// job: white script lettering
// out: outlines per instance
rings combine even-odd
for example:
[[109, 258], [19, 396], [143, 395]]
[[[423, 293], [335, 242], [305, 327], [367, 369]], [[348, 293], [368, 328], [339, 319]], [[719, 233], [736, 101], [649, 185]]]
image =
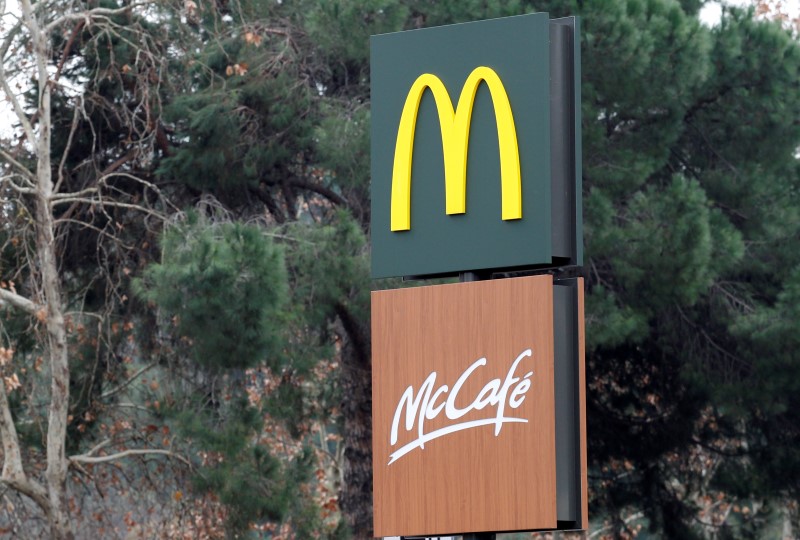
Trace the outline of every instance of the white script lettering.
[[[511, 409], [516, 409], [521, 406], [531, 385], [529, 379], [534, 374], [531, 370], [521, 377], [514, 376], [517, 367], [524, 358], [533, 356], [531, 349], [526, 349], [516, 359], [511, 366], [504, 380], [494, 379], [486, 383], [471, 403], [463, 408], [457, 408], [456, 401], [463, 386], [474, 372], [487, 364], [487, 358], [480, 358], [467, 368], [456, 381], [451, 390], [446, 383], [436, 388], [437, 371], [431, 372], [415, 393], [414, 386], [408, 386], [401, 397], [394, 414], [391, 431], [390, 442], [392, 446], [397, 444], [401, 419], [405, 410], [405, 431], [412, 431], [416, 425], [417, 438], [394, 451], [390, 456], [389, 465], [416, 448], [424, 449], [425, 443], [455, 432], [483, 426], [494, 425], [494, 435], [498, 437], [504, 423], [527, 423], [528, 419], [504, 416], [507, 402]], [[473, 411], [481, 411], [488, 406], [496, 407], [495, 415], [489, 418], [460, 422], [426, 433], [424, 428], [425, 420], [434, 420], [443, 410], [448, 420], [458, 420]], [[446, 400], [442, 397], [447, 394]]]

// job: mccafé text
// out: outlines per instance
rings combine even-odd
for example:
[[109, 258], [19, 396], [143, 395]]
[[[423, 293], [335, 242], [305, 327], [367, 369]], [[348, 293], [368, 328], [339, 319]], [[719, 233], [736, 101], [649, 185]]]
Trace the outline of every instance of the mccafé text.
[[[531, 386], [533, 371], [529, 371], [520, 377], [516, 375], [519, 365], [525, 358], [532, 357], [532, 349], [526, 349], [519, 354], [511, 365], [504, 379], [496, 378], [487, 382], [467, 406], [459, 407], [457, 403], [463, 403], [462, 388], [471, 377], [479, 375], [478, 369], [487, 365], [487, 359], [483, 357], [472, 363], [459, 377], [451, 387], [444, 383], [437, 387], [437, 372], [431, 372], [416, 392], [413, 385], [407, 387], [399, 401], [394, 414], [391, 430], [390, 441], [392, 446], [397, 445], [400, 425], [403, 418], [406, 432], [416, 429], [417, 438], [394, 451], [390, 456], [389, 465], [416, 448], [424, 449], [426, 443], [443, 436], [463, 430], [494, 425], [494, 436], [499, 436], [503, 425], [507, 423], [528, 423], [527, 418], [505, 416], [507, 406], [511, 409], [516, 409], [521, 406]], [[443, 412], [448, 421], [455, 421], [447, 426], [425, 433], [425, 422], [435, 420]], [[455, 422], [475, 411], [481, 411], [488, 407], [494, 407], [494, 413], [492, 417]]]

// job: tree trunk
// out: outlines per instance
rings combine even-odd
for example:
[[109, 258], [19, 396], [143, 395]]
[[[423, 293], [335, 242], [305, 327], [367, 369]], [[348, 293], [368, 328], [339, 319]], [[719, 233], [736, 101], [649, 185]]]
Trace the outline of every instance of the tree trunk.
[[792, 500], [784, 500], [783, 515], [782, 540], [791, 540], [795, 538], [793, 533], [792, 516]]
[[66, 483], [68, 464], [65, 451], [69, 398], [69, 371], [65, 321], [62, 306], [61, 284], [56, 260], [55, 225], [51, 205], [53, 194], [51, 148], [51, 86], [47, 67], [49, 56], [48, 36], [44, 33], [34, 14], [30, 0], [23, 0], [21, 4], [24, 21], [30, 32], [37, 66], [39, 96], [38, 117], [39, 130], [36, 142], [37, 167], [36, 172], [36, 253], [41, 274], [41, 292], [44, 308], [39, 317], [46, 326], [45, 348], [50, 367], [51, 389], [46, 447], [47, 465], [45, 476], [49, 506], [48, 517], [52, 540], [70, 540], [74, 538], [69, 518]]
[[342, 368], [342, 388], [345, 397], [342, 404], [342, 411], [344, 418], [344, 480], [340, 497], [340, 507], [351, 530], [355, 540], [372, 538], [372, 476], [371, 379], [371, 371], [367, 365], [365, 370], [348, 362]]
[[39, 181], [37, 203], [37, 234], [36, 247], [40, 266], [43, 297], [46, 308], [47, 352], [50, 366], [51, 388], [50, 404], [48, 414], [46, 483], [51, 510], [50, 515], [51, 539], [70, 539], [74, 537], [70, 526], [67, 502], [66, 483], [68, 465], [65, 453], [69, 398], [69, 383], [70, 377], [65, 323], [62, 306], [61, 284], [57, 266], [53, 217], [50, 204], [53, 190], [50, 163], [50, 86], [45, 82], [40, 109], [40, 138], [37, 175]]
[[342, 354], [342, 365], [340, 382], [343, 394], [342, 411], [344, 422], [343, 442], [344, 446], [343, 483], [339, 499], [340, 508], [355, 540], [365, 540], [373, 537], [372, 509], [372, 436], [371, 415], [372, 411], [371, 390], [371, 361], [369, 339], [367, 332], [344, 307], [339, 306], [337, 312], [349, 337]]

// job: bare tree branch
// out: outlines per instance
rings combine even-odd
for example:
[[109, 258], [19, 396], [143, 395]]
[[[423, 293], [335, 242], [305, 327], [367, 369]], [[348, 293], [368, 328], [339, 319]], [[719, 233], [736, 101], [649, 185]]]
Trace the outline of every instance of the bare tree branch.
[[32, 315], [36, 316], [43, 307], [25, 297], [19, 294], [4, 288], [0, 288], [0, 305], [7, 303]]
[[153, 362], [149, 364], [138, 370], [130, 377], [125, 381], [116, 387], [108, 391], [101, 394], [101, 398], [105, 399], [114, 395], [118, 393], [123, 390], [133, 382], [140, 376], [157, 365], [157, 362]]
[[101, 449], [108, 445], [112, 442], [112, 439], [108, 438], [99, 443], [95, 446], [85, 453], [83, 455], [88, 457], [93, 455]]
[[[101, 187], [108, 185], [107, 180], [113, 177], [121, 177], [139, 183], [148, 188], [162, 198], [163, 202], [176, 211], [180, 211], [180, 209], [169, 201], [162, 193], [158, 186], [135, 175], [124, 172], [118, 172], [110, 171], [104, 173], [97, 181], [97, 186], [88, 188], [75, 192], [58, 194], [54, 194], [51, 199], [54, 204], [69, 200], [74, 202], [76, 199], [80, 199], [100, 192]], [[99, 205], [101, 203], [107, 204], [99, 196], [98, 199], [88, 199]], [[79, 202], [86, 202], [86, 200], [82, 200]]]
[[104, 179], [113, 173], [123, 165], [131, 160], [135, 157], [135, 153], [132, 149], [123, 156], [118, 159], [103, 170], [100, 175], [100, 180]]
[[15, 183], [12, 179], [13, 175], [7, 176], [0, 177], [0, 181], [4, 181], [16, 192], [20, 194], [32, 195], [36, 194], [36, 190], [33, 188], [20, 186]]
[[153, 2], [142, 2], [140, 3], [133, 3], [122, 8], [95, 8], [66, 14], [52, 21], [44, 27], [43, 31], [48, 34], [58, 27], [70, 21], [83, 21], [87, 24], [91, 23], [93, 19], [110, 17], [128, 12], [135, 8], [145, 6]]
[[121, 409], [132, 409], [148, 413], [152, 413], [152, 409], [133, 403], [125, 402], [116, 403], [108, 406]]
[[[127, 250], [134, 249], [134, 246], [122, 242], [117, 235], [106, 231], [89, 223], [77, 219], [67, 218], [59, 218], [54, 221], [55, 224], [70, 223], [74, 224], [82, 228], [86, 228], [94, 231], [99, 234], [108, 238], [115, 242], [120, 246]], [[90, 315], [87, 313], [80, 313], [83, 315]]]
[[2, 149], [0, 149], [0, 157], [1, 157], [16, 169], [20, 172], [19, 173], [31, 182], [31, 187], [36, 180], [36, 176], [30, 171], [30, 169], [19, 162], [12, 156], [9, 153]]
[[9, 405], [7, 397], [4, 383], [0, 380], [0, 435], [2, 441], [4, 456], [2, 475], [2, 479], [24, 479], [25, 475], [23, 469], [18, 437]]
[[[615, 524], [611, 524], [597, 529], [591, 533], [588, 537], [590, 539], [600, 536], [607, 531], [612, 530]], [[641, 519], [645, 516], [643, 512], [636, 512], [626, 517], [621, 520], [624, 525], [626, 525], [636, 520]]]
[[[0, 83], [8, 99], [11, 103], [15, 113], [19, 120], [28, 139], [33, 143], [33, 130], [30, 122], [16, 97], [12, 92], [10, 88], [5, 70], [5, 57], [11, 45], [23, 28], [21, 20], [10, 29], [0, 49]], [[5, 6], [5, 1], [2, 2], [3, 9], [3, 13], [6, 13]]]
[[64, 167], [70, 150], [72, 145], [73, 138], [77, 128], [81, 107], [75, 106], [74, 112], [69, 134], [67, 142], [62, 154], [58, 169], [58, 178], [53, 192], [57, 193], [64, 180]]
[[[64, 65], [73, 45], [76, 38], [79, 35], [85, 24], [85, 21], [81, 21], [76, 24], [71, 33], [69, 38], [62, 51], [61, 57], [53, 80], [58, 81], [62, 72]], [[67, 148], [69, 148], [68, 144]]]
[[36, 140], [33, 128], [28, 118], [15, 94], [12, 91], [8, 83], [8, 80], [4, 66], [3, 57], [0, 57], [0, 84], [7, 98], [11, 104], [16, 116], [20, 123], [27, 138], [32, 144]]
[[27, 478], [0, 478], [0, 483], [4, 484], [21, 493], [29, 497], [40, 506], [47, 516], [50, 514], [50, 506], [45, 489], [39, 483]]
[[126, 203], [105, 200], [101, 198], [95, 199], [80, 197], [68, 197], [61, 199], [57, 199], [52, 202], [53, 205], [74, 202], [87, 204], [101, 207], [105, 206], [132, 209], [152, 216], [162, 220], [166, 220], [166, 216], [154, 210], [149, 209], [138, 204]]
[[2, 474], [0, 482], [28, 496], [41, 506], [47, 514], [50, 508], [45, 489], [38, 483], [27, 478], [23, 468], [18, 436], [9, 405], [4, 383], [0, 380], [0, 437], [2, 441], [4, 456]]
[[[9, 49], [17, 36], [22, 31], [22, 23], [17, 19], [17, 23], [13, 25], [13, 27], [7, 31], [6, 37], [0, 46], [0, 58], [4, 58]], [[5, 0], [0, 1], [0, 12], [7, 14], [8, 12], [5, 7]]]
[[113, 454], [104, 456], [92, 456], [85, 454], [78, 455], [69, 457], [70, 462], [75, 463], [84, 463], [93, 464], [109, 462], [132, 456], [153, 455], [163, 455], [180, 461], [190, 467], [192, 466], [191, 462], [185, 457], [170, 450], [162, 449], [130, 449]]
[[300, 188], [315, 192], [325, 197], [334, 203], [343, 206], [347, 204], [344, 198], [331, 189], [324, 186], [297, 178], [291, 180], [291, 185]]

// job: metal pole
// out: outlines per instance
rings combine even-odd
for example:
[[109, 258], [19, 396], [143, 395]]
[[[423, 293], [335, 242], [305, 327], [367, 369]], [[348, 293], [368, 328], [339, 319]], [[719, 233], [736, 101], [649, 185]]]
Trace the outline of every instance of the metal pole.
[[480, 281], [484, 280], [491, 279], [491, 273], [481, 273], [473, 271], [467, 272], [459, 272], [459, 282], [469, 282]]

